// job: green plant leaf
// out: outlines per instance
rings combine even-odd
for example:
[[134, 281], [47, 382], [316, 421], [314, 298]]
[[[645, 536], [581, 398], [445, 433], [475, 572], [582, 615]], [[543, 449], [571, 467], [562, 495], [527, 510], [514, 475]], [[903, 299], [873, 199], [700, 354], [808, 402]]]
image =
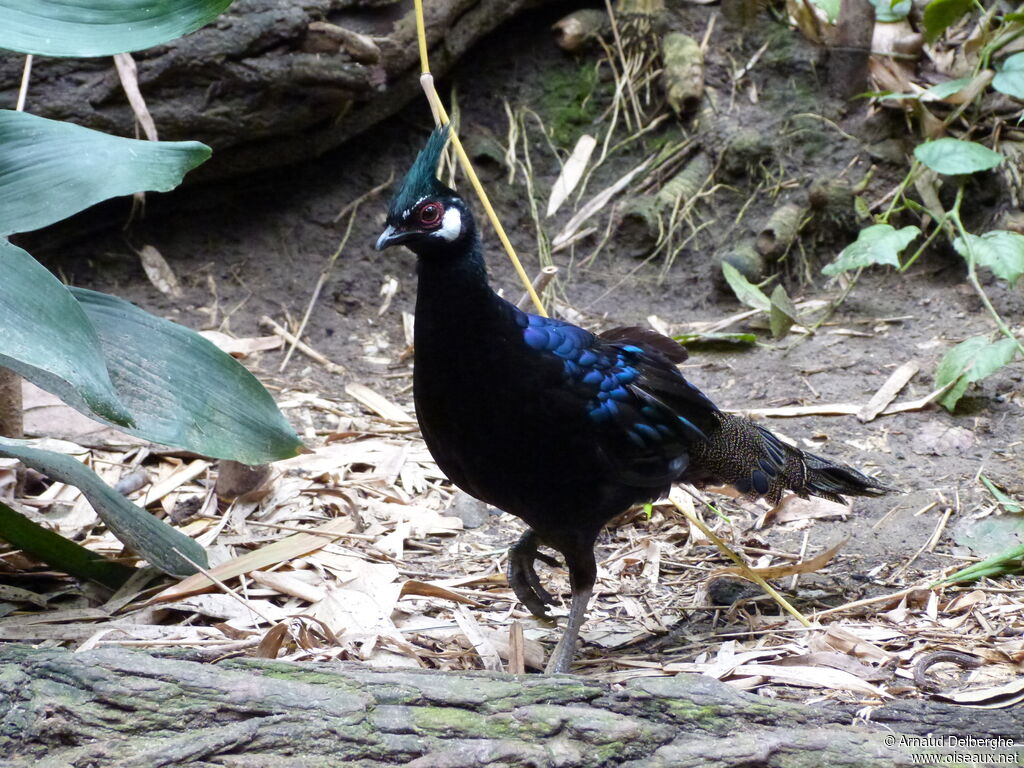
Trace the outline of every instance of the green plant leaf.
[[993, 78], [991, 85], [996, 90], [1024, 101], [1024, 53], [1016, 53], [1006, 58]]
[[943, 357], [936, 370], [935, 381], [937, 387], [942, 387], [952, 382], [956, 384], [938, 401], [951, 412], [970, 384], [982, 380], [1013, 360], [1017, 351], [1015, 343], [1010, 339], [1004, 337], [992, 343], [987, 336], [976, 336], [965, 340], [948, 351]]
[[972, 78], [965, 77], [957, 79], [945, 81], [933, 85], [919, 93], [884, 92], [875, 96], [881, 100], [904, 99], [926, 101], [940, 101], [960, 91], [972, 82]]
[[981, 482], [995, 498], [1004, 511], [1013, 514], [1020, 514], [1024, 509], [1021, 505], [1015, 502], [995, 485], [989, 478], [980, 473], [978, 477]]
[[264, 387], [244, 366], [192, 330], [146, 312], [117, 297], [78, 288], [69, 289], [98, 333], [113, 384], [134, 418], [136, 426], [125, 431], [151, 441], [187, 449], [206, 456], [235, 460], [248, 464], [260, 464], [297, 455], [302, 449], [301, 442]]
[[824, 275], [836, 275], [846, 271], [877, 264], [900, 267], [899, 254], [921, 233], [917, 226], [908, 226], [897, 230], [887, 224], [876, 224], [861, 230], [856, 241], [844, 248], [836, 260], [822, 269]]
[[55, 394], [84, 413], [92, 413], [120, 427], [130, 426], [133, 422], [130, 414], [114, 390], [96, 332], [79, 304], [53, 275], [26, 252], [0, 238], [0, 360], [0, 365], [14, 371], [24, 378]]
[[770, 299], [771, 305], [769, 315], [769, 322], [772, 335], [777, 339], [783, 337], [797, 320], [797, 311], [792, 301], [781, 284], [775, 286]]
[[970, 9], [973, 4], [973, 0], [933, 0], [925, 8], [923, 18], [926, 37], [927, 41], [933, 41]]
[[40, 525], [0, 502], [0, 537], [37, 560], [77, 578], [94, 581], [116, 590], [134, 573], [135, 569], [110, 560], [97, 553], [87, 549]]
[[103, 56], [146, 48], [170, 41], [204, 26], [226, 10], [232, 0], [119, 0], [112, 2], [101, 0], [0, 0], [0, 47], [20, 52], [52, 56]]
[[841, 0], [811, 0], [812, 4], [824, 11], [830, 24], [834, 24], [838, 18], [841, 2]]
[[0, 236], [33, 230], [62, 219], [109, 198], [141, 191], [166, 191], [175, 188], [187, 172], [208, 159], [212, 150], [198, 142], [151, 142], [112, 136], [72, 124], [8, 110], [0, 110]]
[[871, 4], [875, 7], [875, 13], [876, 21], [885, 23], [890, 22], [901, 21], [907, 17], [912, 7], [912, 0], [870, 0]]
[[34, 441], [0, 438], [0, 455], [19, 459], [22, 463], [52, 478], [79, 488], [113, 535], [159, 570], [170, 575], [182, 577], [196, 573], [197, 569], [192, 562], [206, 569], [208, 562], [205, 551], [197, 542], [130, 502], [103, 482], [92, 470], [70, 456], [34, 447]]
[[915, 157], [926, 166], [939, 173], [949, 175], [968, 174], [991, 169], [1000, 164], [1004, 159], [1002, 155], [978, 143], [945, 137], [918, 145], [914, 151]]
[[771, 307], [771, 303], [768, 297], [756, 286], [751, 283], [733, 266], [724, 260], [721, 264], [724, 277], [738, 299], [744, 304], [752, 308], [769, 312]]
[[999, 230], [994, 230], [979, 236], [968, 234], [966, 241], [960, 236], [954, 242], [954, 247], [966, 260], [969, 256], [967, 248], [968, 244], [977, 265], [987, 267], [997, 276], [1007, 281], [1012, 288], [1024, 272], [1024, 236], [1014, 232]]

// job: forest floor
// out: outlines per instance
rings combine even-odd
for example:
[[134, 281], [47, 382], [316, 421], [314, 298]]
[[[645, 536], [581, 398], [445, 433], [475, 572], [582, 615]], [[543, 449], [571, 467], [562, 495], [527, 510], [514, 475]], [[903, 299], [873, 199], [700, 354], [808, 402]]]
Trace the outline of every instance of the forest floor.
[[[504, 550], [519, 535], [519, 521], [483, 510], [442, 482], [406, 414], [412, 414], [408, 320], [415, 298], [414, 260], [407, 251], [374, 252], [389, 193], [351, 203], [406, 169], [430, 128], [427, 108], [417, 101], [395, 118], [313, 164], [153, 199], [142, 222], [38, 255], [71, 284], [109, 291], [180, 323], [245, 339], [270, 335], [264, 316], [292, 329], [303, 316], [327, 260], [347, 235], [302, 337], [343, 372], [296, 353], [282, 372], [283, 350], [251, 354], [243, 361], [267, 383], [314, 453], [284, 462], [263, 499], [218, 510], [205, 474], [181, 483], [159, 505], [207, 544], [216, 562], [334, 517], [352, 517], [344, 538], [276, 571], [293, 581], [245, 580], [240, 589], [253, 608], [230, 609], [233, 599], [213, 594], [146, 609], [71, 631], [56, 619], [42, 638], [69, 644], [204, 645], [306, 658], [364, 658], [372, 663], [495, 668], [508, 654], [508, 627], [516, 621], [526, 629], [528, 666], [539, 662], [538, 640], [550, 647], [556, 628], [527, 616], [503, 582]], [[818, 332], [771, 339], [764, 313], [737, 319], [726, 330], [756, 332], [758, 343], [694, 348], [683, 372], [724, 409], [762, 412], [769, 427], [806, 448], [851, 463], [901, 490], [893, 495], [838, 505], [790, 504], [771, 516], [763, 506], [706, 494], [729, 518], [704, 518], [754, 565], [786, 565], [842, 545], [827, 567], [775, 582], [818, 627], [807, 631], [756, 590], [739, 587], [733, 603], [708, 575], [730, 564], [666, 502], [609, 528], [599, 541], [600, 584], [574, 672], [610, 679], [700, 671], [767, 694], [811, 700], [826, 694], [869, 703], [889, 695], [920, 696], [938, 688], [951, 700], [1008, 701], [1024, 693], [1014, 682], [1024, 659], [1024, 582], [1017, 576], [930, 592], [926, 586], [961, 566], [1022, 542], [1021, 527], [978, 480], [983, 474], [1013, 498], [1024, 498], [1022, 369], [1013, 364], [968, 391], [954, 415], [934, 404], [861, 422], [850, 410], [866, 404], [898, 366], [913, 361], [921, 368], [896, 399], [905, 404], [932, 393], [935, 365], [952, 345], [993, 328], [952, 249], [932, 249], [903, 275], [884, 267], [866, 270]], [[595, 233], [550, 256], [560, 272], [545, 301], [587, 328], [656, 322], [676, 333], [698, 330], [746, 311], [719, 278], [721, 256], [757, 236], [774, 211], [790, 201], [803, 205], [813, 184], [844, 178], [855, 184], [876, 167], [863, 196], [870, 203], [883, 199], [905, 173], [906, 128], [901, 115], [856, 102], [848, 114], [827, 103], [817, 49], [767, 16], [746, 36], [717, 20], [707, 54], [705, 107], [690, 121], [668, 116], [650, 133], [615, 151], [551, 219], [542, 214], [560, 165], [538, 124], [549, 127], [563, 159], [584, 130], [603, 138], [609, 84], [598, 79], [592, 103], [580, 107], [580, 95], [594, 87], [595, 49], [575, 57], [557, 49], [547, 29], [559, 13], [526, 14], [477, 47], [438, 88], [446, 100], [456, 92], [463, 136], [529, 273], [539, 271], [537, 224], [550, 240], [578, 208], [666, 145], [691, 137], [708, 155], [725, 159], [678, 231], [682, 246], [668, 266], [634, 230], [619, 229], [598, 249], [609, 222], [639, 183], [593, 214]], [[809, 226], [778, 271], [791, 296], [818, 308], [841, 295], [843, 286], [819, 274], [862, 225], [847, 221]], [[182, 284], [182, 296], [169, 298], [150, 284], [130, 246], [157, 246]], [[490, 229], [483, 228], [492, 280], [512, 297], [523, 291]], [[1002, 316], [1019, 323], [1022, 295], [990, 280], [985, 287]], [[672, 22], [701, 40], [713, 10], [692, 5]], [[52, 586], [53, 606], [68, 611], [98, 604], [96, 596]], [[169, 476], [190, 461], [160, 456], [147, 459], [154, 480]], [[115, 480], [130, 447], [96, 446]], [[504, 167], [511, 115], [520, 129], [514, 168]], [[978, 221], [997, 215], [1000, 202], [979, 192]], [[565, 573], [547, 568], [542, 576], [567, 594]], [[268, 643], [268, 628], [281, 621], [291, 632]], [[931, 656], [946, 649], [970, 654], [971, 671], [958, 656]], [[359, 384], [389, 401], [375, 407]], [[796, 405], [807, 415], [778, 417]]]

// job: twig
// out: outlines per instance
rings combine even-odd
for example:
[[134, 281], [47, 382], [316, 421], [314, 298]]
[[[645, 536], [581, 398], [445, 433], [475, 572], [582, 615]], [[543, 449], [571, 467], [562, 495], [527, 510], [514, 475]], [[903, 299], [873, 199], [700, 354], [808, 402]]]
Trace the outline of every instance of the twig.
[[360, 205], [367, 200], [375, 196], [389, 187], [395, 177], [393, 168], [387, 180], [357, 198], [341, 209], [334, 219], [335, 224], [346, 212], [350, 212], [349, 220], [344, 234], [335, 251], [329, 258], [318, 278], [302, 319], [291, 343], [279, 367], [278, 372], [283, 372], [289, 363], [292, 356], [305, 329], [314, 307], [336, 261], [345, 247], [352, 231], [356, 214]]
[[323, 366], [331, 373], [340, 375], [346, 373], [347, 369], [343, 366], [333, 362], [294, 335], [268, 316], [264, 315], [260, 319], [260, 325], [269, 329], [274, 333], [282, 337], [286, 342], [293, 343], [298, 350]]

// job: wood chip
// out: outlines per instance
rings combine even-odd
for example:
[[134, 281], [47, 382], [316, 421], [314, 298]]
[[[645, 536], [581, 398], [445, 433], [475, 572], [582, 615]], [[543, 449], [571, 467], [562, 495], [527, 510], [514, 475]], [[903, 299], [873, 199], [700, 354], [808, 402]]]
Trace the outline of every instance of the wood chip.
[[350, 381], [345, 388], [346, 393], [366, 407], [386, 420], [398, 423], [415, 423], [415, 419], [399, 406], [365, 385]]

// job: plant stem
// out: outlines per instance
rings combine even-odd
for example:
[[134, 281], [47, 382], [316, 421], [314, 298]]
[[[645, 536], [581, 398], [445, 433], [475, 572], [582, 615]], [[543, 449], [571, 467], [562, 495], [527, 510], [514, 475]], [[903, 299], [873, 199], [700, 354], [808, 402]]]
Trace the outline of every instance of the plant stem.
[[22, 391], [22, 378], [7, 368], [0, 368], [0, 436], [15, 438], [24, 438]]
[[947, 215], [954, 223], [963, 243], [964, 254], [968, 269], [967, 280], [977, 294], [999, 330], [1005, 337], [1013, 341], [1020, 353], [1024, 356], [1024, 346], [1003, 319], [991, 302], [977, 278], [974, 252], [970, 242], [969, 234], [966, 230], [960, 218], [960, 208], [963, 192], [962, 184], [958, 191], [953, 208]]

